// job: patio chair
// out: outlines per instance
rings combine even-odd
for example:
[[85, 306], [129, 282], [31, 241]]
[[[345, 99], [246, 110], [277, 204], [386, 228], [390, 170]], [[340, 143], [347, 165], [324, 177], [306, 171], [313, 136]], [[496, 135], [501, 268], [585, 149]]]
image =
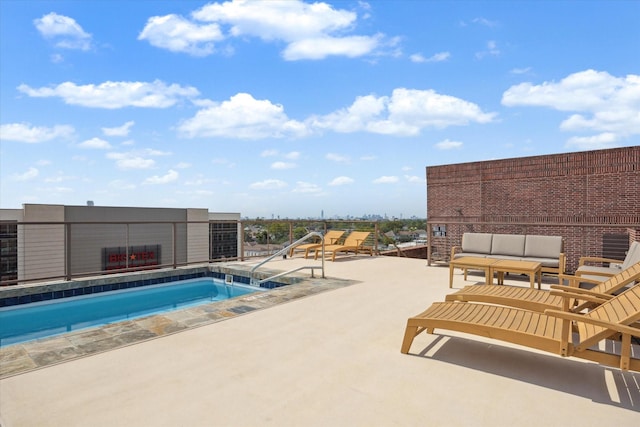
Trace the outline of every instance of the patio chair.
[[304, 258], [308, 258], [309, 252], [316, 249], [321, 247], [324, 241], [325, 246], [328, 245], [332, 245], [337, 243], [344, 233], [344, 231], [340, 230], [328, 230], [323, 237], [323, 241], [312, 243], [301, 244], [291, 248], [289, 253], [289, 257], [293, 257], [295, 252], [300, 252], [304, 251]]
[[570, 302], [569, 307], [572, 312], [580, 312], [586, 309], [590, 309], [612, 298], [613, 295], [636, 282], [640, 281], [640, 262], [639, 262], [602, 282], [597, 282], [591, 290], [582, 289], [577, 285], [585, 279], [583, 277], [560, 274], [560, 283], [568, 280], [569, 286], [552, 285], [551, 287], [556, 293], [545, 290], [503, 285], [469, 285], [460, 290], [445, 297], [445, 301], [478, 302], [489, 303], [521, 308], [539, 312], [543, 312], [547, 309], [562, 309], [563, 297], [556, 292], [567, 292], [582, 295], [579, 299]]
[[[615, 259], [591, 256], [584, 256], [579, 259], [579, 265], [576, 271], [576, 276], [580, 276], [584, 278], [596, 280], [603, 280], [607, 277], [612, 276], [634, 264], [640, 261], [640, 241], [635, 241], [631, 243], [624, 260], [619, 260]], [[591, 264], [608, 264], [608, 266], [598, 265]]]
[[[631, 340], [632, 337], [640, 337], [640, 328], [629, 326], [640, 320], [640, 286], [634, 286], [607, 301], [585, 314], [568, 312], [569, 299], [574, 298], [581, 298], [581, 294], [559, 293], [565, 299], [562, 310], [547, 310], [543, 313], [503, 306], [472, 303], [446, 302], [434, 302], [426, 311], [408, 319], [401, 348], [402, 353], [408, 353], [415, 337], [422, 332], [432, 333], [438, 328], [483, 336], [556, 354], [565, 357], [577, 357], [625, 370], [640, 371], [640, 359], [632, 356]], [[614, 347], [613, 351], [600, 350], [598, 344], [606, 340], [611, 340], [609, 348]]]
[[[370, 232], [352, 231], [345, 239], [343, 244], [329, 245], [325, 245], [324, 252], [325, 250], [325, 256], [331, 255], [331, 260], [335, 261], [336, 254], [340, 252], [355, 252], [356, 255], [360, 249], [362, 250], [366, 239], [368, 238], [371, 233]], [[316, 248], [314, 259], [318, 258], [321, 248]], [[372, 255], [373, 251], [367, 251]]]

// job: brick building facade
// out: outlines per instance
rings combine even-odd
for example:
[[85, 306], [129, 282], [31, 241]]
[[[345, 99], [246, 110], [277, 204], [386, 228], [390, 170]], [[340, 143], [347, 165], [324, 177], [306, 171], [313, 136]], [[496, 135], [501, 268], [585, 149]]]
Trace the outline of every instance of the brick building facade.
[[431, 231], [430, 244], [434, 258], [446, 260], [451, 246], [460, 244], [463, 232], [484, 232], [518, 234], [560, 235], [564, 237], [565, 252], [567, 256], [567, 271], [574, 271], [581, 255], [622, 257], [630, 242], [640, 236], [640, 145], [622, 148], [427, 167], [427, 220]]

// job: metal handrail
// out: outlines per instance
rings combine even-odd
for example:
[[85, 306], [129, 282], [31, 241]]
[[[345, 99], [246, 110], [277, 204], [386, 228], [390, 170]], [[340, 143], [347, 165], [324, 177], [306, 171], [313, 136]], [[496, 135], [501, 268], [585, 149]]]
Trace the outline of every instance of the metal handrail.
[[[313, 278], [313, 269], [322, 269], [322, 278], [325, 278], [324, 267], [324, 247], [325, 247], [323, 234], [319, 232], [311, 232], [300, 239], [294, 242], [270, 256], [254, 266], [250, 271], [250, 284], [256, 286], [260, 286], [260, 284], [281, 276], [304, 269], [311, 269], [311, 273]], [[296, 246], [314, 236], [319, 236], [322, 240], [322, 261], [321, 266], [304, 266], [300, 267], [265, 278], [267, 279], [256, 280], [254, 276], [255, 271], [260, 267], [278, 256], [286, 254], [290, 249]]]

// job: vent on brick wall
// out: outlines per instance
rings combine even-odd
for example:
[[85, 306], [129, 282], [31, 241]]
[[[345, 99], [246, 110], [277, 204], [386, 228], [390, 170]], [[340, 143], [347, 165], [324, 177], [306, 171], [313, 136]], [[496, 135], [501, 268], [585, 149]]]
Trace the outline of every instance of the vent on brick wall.
[[624, 260], [624, 259], [629, 248], [629, 238], [627, 234], [604, 234], [603, 239], [602, 256], [605, 258], [609, 258], [613, 259]]

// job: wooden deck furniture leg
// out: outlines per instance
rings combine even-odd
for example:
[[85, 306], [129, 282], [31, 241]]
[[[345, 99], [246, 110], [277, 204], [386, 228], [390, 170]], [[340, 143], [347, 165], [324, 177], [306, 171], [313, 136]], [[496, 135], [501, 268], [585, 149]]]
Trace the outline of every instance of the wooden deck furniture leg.
[[449, 271], [449, 288], [452, 288], [453, 278], [454, 272], [454, 268], [452, 264], [450, 264]]
[[408, 322], [405, 332], [403, 342], [401, 348], [401, 353], [406, 354], [409, 352], [412, 343], [415, 337], [420, 333], [417, 326], [410, 326]]

